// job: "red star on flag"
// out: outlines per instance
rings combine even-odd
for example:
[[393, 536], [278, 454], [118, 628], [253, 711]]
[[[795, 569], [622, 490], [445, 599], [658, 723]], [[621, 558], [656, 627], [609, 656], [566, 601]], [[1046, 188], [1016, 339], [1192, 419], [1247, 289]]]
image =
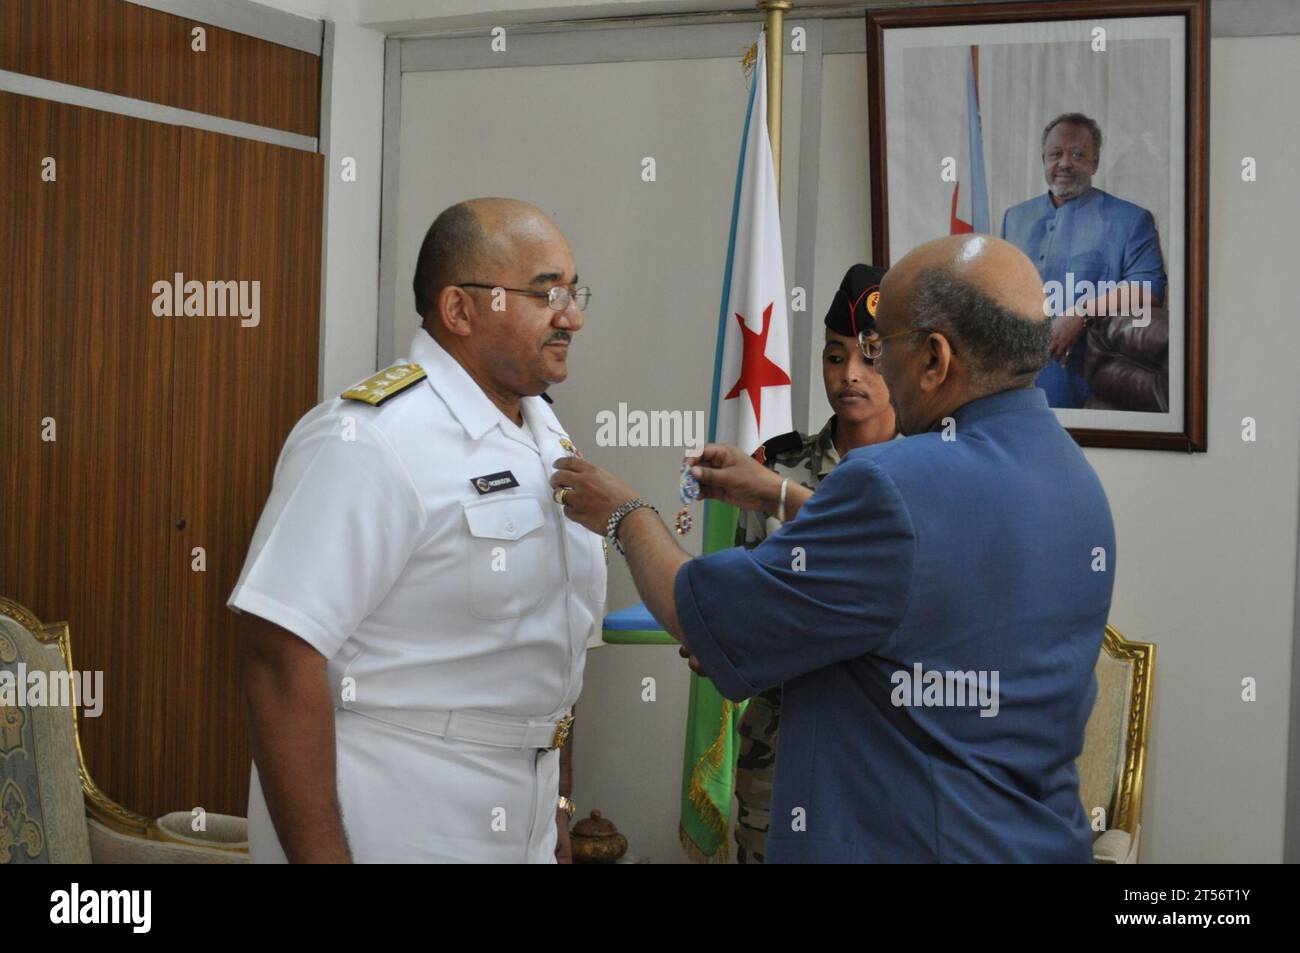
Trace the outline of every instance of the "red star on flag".
[[761, 388], [791, 384], [791, 379], [781, 367], [767, 359], [765, 352], [773, 306], [770, 302], [764, 310], [761, 332], [756, 333], [747, 327], [744, 317], [738, 312], [735, 316], [740, 325], [743, 337], [743, 353], [740, 377], [723, 399], [728, 400], [735, 398], [743, 391], [747, 392], [753, 409], [756, 425], [760, 425]]

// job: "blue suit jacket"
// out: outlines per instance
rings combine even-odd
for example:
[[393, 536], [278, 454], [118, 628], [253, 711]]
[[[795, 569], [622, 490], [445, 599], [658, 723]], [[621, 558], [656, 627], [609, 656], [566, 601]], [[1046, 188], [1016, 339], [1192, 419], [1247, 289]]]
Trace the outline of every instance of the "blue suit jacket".
[[[1093, 187], [1079, 197], [1056, 208], [1048, 192], [1009, 208], [1003, 218], [1000, 235], [1023, 251], [1035, 264], [1043, 281], [1057, 281], [1068, 288], [1067, 273], [1073, 273], [1074, 283], [1108, 281], [1149, 281], [1156, 302], [1164, 301], [1167, 279], [1154, 218], [1148, 210]], [[1082, 335], [1073, 350], [1065, 368], [1053, 361], [1045, 367], [1036, 384], [1046, 390], [1052, 407], [1082, 407], [1089, 394], [1084, 372], [1088, 336]]]
[[[1109, 609], [1115, 560], [1113, 526], [1104, 492], [1091, 466], [1049, 409], [1041, 389], [1010, 390], [969, 403], [955, 413], [955, 440], [935, 432], [851, 451], [789, 523], [753, 550], [729, 550], [687, 562], [675, 578], [675, 598], [687, 644], [723, 695], [738, 701], [777, 683], [785, 685], [768, 848], [768, 860], [854, 862], [958, 861], [1088, 862], [1092, 835], [1080, 800], [1075, 765], [1095, 693], [1094, 670]], [[919, 665], [922, 673], [986, 673], [998, 673], [998, 706], [967, 704], [953, 693], [901, 698], [900, 689]]]

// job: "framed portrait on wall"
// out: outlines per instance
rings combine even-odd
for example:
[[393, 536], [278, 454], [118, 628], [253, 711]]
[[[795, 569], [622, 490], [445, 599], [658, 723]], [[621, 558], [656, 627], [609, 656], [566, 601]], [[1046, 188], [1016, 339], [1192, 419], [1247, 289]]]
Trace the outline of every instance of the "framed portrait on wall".
[[1051, 358], [1035, 382], [1080, 445], [1198, 451], [1206, 450], [1206, 217], [1208, 14], [1205, 0], [1061, 0], [867, 11], [866, 18], [874, 262], [884, 267], [924, 241], [961, 231], [997, 235], [1017, 245], [1039, 269], [1053, 330]]

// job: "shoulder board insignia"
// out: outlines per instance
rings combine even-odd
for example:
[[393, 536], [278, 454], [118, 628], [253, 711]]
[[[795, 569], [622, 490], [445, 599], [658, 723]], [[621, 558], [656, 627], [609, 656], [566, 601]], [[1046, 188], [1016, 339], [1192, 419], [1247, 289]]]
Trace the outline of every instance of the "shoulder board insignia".
[[384, 370], [344, 391], [340, 396], [345, 399], [355, 400], [377, 406], [395, 395], [404, 391], [428, 376], [419, 364], [398, 364]]

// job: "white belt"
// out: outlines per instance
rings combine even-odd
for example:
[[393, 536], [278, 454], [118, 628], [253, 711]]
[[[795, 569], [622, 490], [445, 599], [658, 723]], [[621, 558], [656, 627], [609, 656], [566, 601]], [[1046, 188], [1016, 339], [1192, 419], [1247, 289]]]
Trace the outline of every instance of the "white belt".
[[451, 741], [466, 741], [493, 746], [524, 749], [531, 748], [550, 750], [562, 747], [567, 740], [573, 721], [571, 712], [553, 719], [529, 719], [469, 710], [441, 711], [383, 708], [360, 708], [348, 706], [343, 709], [374, 720], [432, 735]]

